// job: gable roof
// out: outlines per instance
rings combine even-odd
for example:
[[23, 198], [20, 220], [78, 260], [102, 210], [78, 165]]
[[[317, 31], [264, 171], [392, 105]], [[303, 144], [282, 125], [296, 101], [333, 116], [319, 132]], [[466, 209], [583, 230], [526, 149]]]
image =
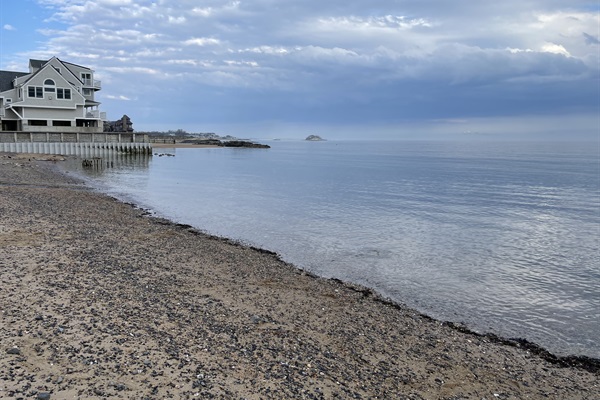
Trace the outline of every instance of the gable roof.
[[[29, 59], [29, 65], [33, 72], [0, 71], [0, 92], [6, 91], [14, 88], [13, 85], [13, 80], [18, 77], [22, 77], [28, 75], [27, 81], [40, 73], [43, 68], [50, 60], [43, 60]], [[82, 66], [72, 63], [66, 62], [54, 57], [58, 62], [66, 67], [65, 70], [79, 82], [82, 83], [81, 78], [76, 75], [69, 67], [70, 66], [76, 67], [92, 71], [90, 68]], [[64, 74], [60, 73], [64, 78], [68, 81]]]
[[30, 74], [26, 72], [1, 71], [0, 72], [0, 92], [6, 91], [12, 89], [13, 89], [13, 81], [16, 77], [20, 77]]

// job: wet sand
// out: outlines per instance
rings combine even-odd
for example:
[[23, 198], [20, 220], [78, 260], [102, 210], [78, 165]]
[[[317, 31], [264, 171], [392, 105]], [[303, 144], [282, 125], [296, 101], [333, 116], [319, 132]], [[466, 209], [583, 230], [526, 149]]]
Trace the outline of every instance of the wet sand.
[[0, 154], [0, 398], [89, 399], [93, 398], [346, 399], [600, 399], [599, 360], [576, 357], [558, 358], [529, 343], [476, 334], [455, 325], [439, 322], [381, 298], [368, 289], [334, 280], [318, 278], [281, 261], [276, 255], [203, 234], [189, 227], [153, 217], [147, 212], [90, 190], [82, 181], [55, 172], [52, 162]]

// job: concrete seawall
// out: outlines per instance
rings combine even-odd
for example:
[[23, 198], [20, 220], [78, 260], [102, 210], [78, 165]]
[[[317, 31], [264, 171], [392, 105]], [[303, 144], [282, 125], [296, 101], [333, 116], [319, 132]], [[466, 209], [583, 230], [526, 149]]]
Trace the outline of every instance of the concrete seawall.
[[18, 143], [0, 143], [0, 152], [32, 153], [41, 154], [79, 155], [95, 155], [107, 150], [125, 153], [142, 154], [152, 154], [152, 147], [150, 143], [115, 143], [99, 142], [89, 143], [85, 142], [81, 143], [29, 142], [20, 142]]
[[15, 132], [0, 132], [0, 151], [7, 152], [27, 153], [73, 155], [92, 155], [96, 152], [109, 151], [138, 154], [152, 154], [152, 145], [145, 134], [121, 133], [100, 133], [96, 134], [80, 133], [37, 133]]

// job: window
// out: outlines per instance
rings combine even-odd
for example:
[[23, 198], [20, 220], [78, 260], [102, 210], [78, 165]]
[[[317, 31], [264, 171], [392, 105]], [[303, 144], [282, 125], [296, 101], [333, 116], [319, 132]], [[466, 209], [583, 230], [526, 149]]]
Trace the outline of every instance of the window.
[[85, 89], [84, 87], [83, 91], [83, 95], [86, 96], [91, 96], [92, 94], [92, 90], [90, 89]]
[[91, 85], [92, 75], [89, 73], [81, 73], [81, 77], [84, 84], [87, 85]]
[[30, 120], [28, 121], [29, 125], [34, 126], [47, 126], [47, 120]]
[[69, 89], [57, 88], [57, 98], [60, 99], [67, 99], [67, 100], [71, 99], [71, 90]]
[[50, 79], [46, 79], [44, 82], [44, 91], [47, 93], [51, 93], [55, 92], [55, 85], [54, 81]]
[[42, 87], [32, 86], [28, 86], [28, 97], [33, 98], [43, 98], [43, 89]]

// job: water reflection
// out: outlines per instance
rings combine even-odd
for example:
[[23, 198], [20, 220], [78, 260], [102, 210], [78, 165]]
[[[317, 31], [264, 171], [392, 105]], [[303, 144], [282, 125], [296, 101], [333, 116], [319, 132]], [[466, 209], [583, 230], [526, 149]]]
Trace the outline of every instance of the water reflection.
[[68, 170], [75, 171], [84, 176], [95, 177], [103, 176], [109, 170], [114, 170], [118, 169], [125, 170], [147, 170], [150, 166], [153, 156], [149, 154], [134, 154], [103, 150], [93, 149], [95, 150], [87, 152], [85, 151], [80, 152], [76, 157], [69, 157], [66, 161], [65, 165]]
[[238, 239], [280, 253], [284, 259], [320, 275], [362, 283], [395, 300], [407, 304], [439, 319], [465, 322], [469, 327], [510, 337], [524, 337], [560, 354], [584, 354], [598, 357], [600, 350], [598, 336], [598, 205], [597, 154], [590, 150], [560, 146], [487, 147], [431, 143], [319, 143], [279, 143], [269, 152], [222, 149], [157, 149], [152, 157], [123, 157], [110, 168], [82, 172], [95, 177], [107, 193], [153, 210], [176, 221], [189, 224], [217, 235]]

